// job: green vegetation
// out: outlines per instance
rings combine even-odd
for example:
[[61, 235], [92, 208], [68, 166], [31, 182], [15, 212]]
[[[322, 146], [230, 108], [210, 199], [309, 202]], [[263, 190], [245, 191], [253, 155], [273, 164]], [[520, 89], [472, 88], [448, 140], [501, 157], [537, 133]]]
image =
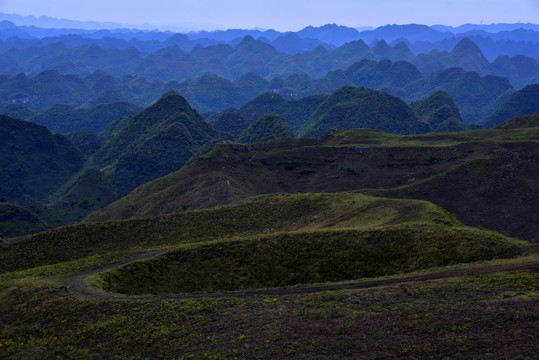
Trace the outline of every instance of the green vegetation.
[[486, 128], [492, 128], [510, 119], [515, 117], [535, 114], [539, 113], [539, 84], [527, 85], [524, 89], [515, 92], [489, 116], [482, 120], [480, 124]]
[[73, 225], [37, 235], [0, 253], [0, 269], [20, 269], [71, 260], [94, 254], [176, 244], [199, 242], [222, 238], [288, 231], [333, 228], [367, 227], [405, 223], [414, 224], [439, 224], [454, 225], [459, 224], [449, 213], [427, 202], [406, 200], [381, 199], [358, 194], [339, 193], [335, 194], [300, 194], [265, 198], [258, 201], [194, 211], [190, 211], [162, 216], [124, 221]]
[[331, 194], [300, 194], [272, 197], [236, 205], [143, 219], [79, 225], [53, 230], [18, 243], [0, 247], [0, 268], [9, 271], [0, 275], [1, 357], [42, 358], [50, 355], [70, 357], [166, 357], [173, 353], [203, 357], [284, 357], [293, 355], [354, 357], [368, 348], [369, 354], [396, 357], [406, 353], [429, 356], [442, 353], [452, 356], [480, 356], [492, 353], [498, 336], [515, 341], [504, 347], [504, 355], [530, 357], [535, 353], [536, 341], [525, 336], [534, 332], [539, 276], [523, 272], [468, 276], [422, 282], [406, 280], [401, 284], [363, 289], [321, 290], [311, 293], [240, 296], [238, 292], [221, 298], [157, 298], [139, 301], [91, 300], [70, 294], [63, 284], [68, 275], [127, 257], [130, 253], [156, 247], [174, 247], [173, 251], [155, 258], [130, 264], [94, 278], [93, 283], [129, 293], [154, 293], [278, 286], [391, 274], [438, 265], [512, 256], [537, 251], [537, 247], [489, 231], [462, 227], [449, 213], [427, 202], [376, 198], [350, 193]]
[[136, 114], [142, 110], [142, 108], [128, 102], [115, 102], [113, 103], [99, 104], [89, 108], [81, 107], [76, 109], [68, 105], [58, 104], [54, 105], [43, 113], [34, 116], [28, 120], [45, 126], [52, 131], [62, 133], [68, 133], [80, 131], [90, 131], [96, 133], [101, 131], [113, 121], [122, 117]]
[[360, 128], [375, 129], [398, 134], [409, 134], [424, 133], [432, 131], [430, 125], [420, 120], [411, 108], [400, 99], [385, 93], [369, 89], [346, 86], [335, 92], [312, 114], [310, 119], [297, 131], [299, 137], [318, 137], [322, 135], [328, 130], [337, 126], [345, 129]]
[[95, 153], [103, 144], [103, 140], [96, 134], [92, 132], [86, 131], [77, 132], [66, 134], [66, 136], [73, 144], [78, 149], [79, 149], [84, 156], [89, 157]]
[[136, 262], [105, 273], [97, 280], [106, 291], [131, 295], [136, 294], [157, 294], [168, 293], [229, 291], [348, 280], [394, 274], [456, 263], [510, 257], [525, 254], [529, 247], [525, 242], [511, 242], [496, 233], [470, 228], [425, 225], [421, 226], [398, 225], [366, 230], [333, 230], [309, 232], [296, 232], [267, 236], [251, 240], [213, 242], [209, 244], [184, 247], [149, 260]]
[[75, 180], [73, 184], [67, 188], [65, 192], [56, 200], [47, 206], [49, 210], [54, 213], [55, 221], [47, 219], [49, 224], [56, 227], [79, 222], [92, 212], [105, 206], [116, 200], [118, 196], [114, 191], [112, 185], [102, 172], [95, 168], [89, 168]]
[[[116, 30], [68, 35], [62, 31], [17, 26], [5, 21], [0, 24], [0, 68], [13, 75], [0, 75], [0, 114], [0, 150], [0, 359], [152, 359], [367, 358], [536, 359], [538, 347], [537, 336], [539, 243], [539, 141], [537, 83], [539, 64], [526, 56], [501, 57], [489, 64], [478, 45], [464, 37], [471, 34], [490, 59], [502, 49], [514, 55], [534, 42], [507, 40], [533, 38], [533, 30], [507, 31], [494, 36], [480, 29], [458, 37], [420, 25], [388, 26], [361, 34], [354, 29], [330, 25], [284, 34], [273, 31], [241, 30], [183, 35], [149, 31]], [[66, 135], [58, 135], [39, 125], [11, 117], [38, 122]], [[492, 130], [462, 131], [490, 127], [519, 114]], [[517, 92], [510, 84], [531, 85]], [[294, 135], [316, 137], [294, 139]]]
[[83, 156], [65, 136], [51, 133], [47, 128], [24, 120], [14, 119], [0, 115], [0, 132], [2, 136], [0, 147], [0, 195], [12, 202], [23, 195], [28, 195], [34, 198], [41, 199], [59, 189], [69, 178], [77, 173], [83, 165]]
[[145, 185], [90, 216], [88, 221], [97, 221], [148, 216], [232, 203], [266, 194], [279, 193], [341, 191], [361, 191], [391, 197], [416, 198], [432, 201], [448, 209], [467, 225], [482, 226], [528, 240], [535, 240], [539, 233], [535, 200], [538, 194], [539, 165], [535, 156], [539, 128], [526, 129], [469, 131], [453, 133], [400, 136], [372, 130], [354, 130], [338, 132], [318, 140], [310, 139], [289, 139], [246, 146], [235, 144], [220, 144], [211, 152], [179, 171]]
[[4, 106], [0, 109], [0, 113], [6, 116], [19, 119], [28, 120], [39, 113], [39, 112], [21, 104], [13, 103]]
[[238, 142], [247, 144], [266, 141], [288, 138], [293, 138], [294, 134], [292, 129], [279, 115], [271, 114], [266, 114], [249, 126], [241, 135], [238, 139]]
[[463, 131], [467, 129], [464, 123], [463, 123], [458, 109], [451, 98], [446, 92], [438, 91], [427, 98], [423, 100], [412, 103], [411, 105], [415, 112], [432, 127], [435, 132], [442, 132]]
[[18, 205], [5, 202], [0, 202], [0, 233], [2, 237], [5, 235], [11, 237], [16, 237], [29, 234], [41, 232], [51, 228], [48, 224], [44, 223], [37, 215], [26, 209]]
[[[264, 91], [277, 91], [283, 98], [292, 99], [323, 93], [331, 93], [346, 85], [365, 87], [385, 91], [408, 102], [420, 100], [439, 90], [449, 93], [455, 101], [466, 124], [477, 123], [496, 109], [514, 90], [507, 76], [521, 84], [533, 84], [539, 67], [534, 59], [515, 56], [493, 64], [485, 64], [480, 50], [469, 40], [463, 40], [451, 53], [434, 51], [414, 57], [403, 41], [392, 47], [381, 40], [372, 50], [362, 41], [352, 41], [330, 52], [320, 46], [312, 51], [292, 56], [278, 52], [263, 41], [246, 38], [238, 46], [219, 45], [195, 48], [191, 54], [176, 47], [168, 47], [147, 55], [132, 49], [116, 50], [94, 46], [73, 49], [61, 47], [42, 51], [54, 51], [56, 55], [67, 51], [65, 58], [79, 58], [81, 64], [91, 59], [88, 69], [84, 66], [81, 75], [63, 75], [54, 70], [41, 71], [41, 63], [27, 73], [39, 74], [32, 78], [22, 74], [7, 77], [0, 84], [0, 105], [24, 105], [43, 111], [57, 104], [65, 104], [77, 109], [65, 109], [58, 114], [79, 121], [88, 114], [85, 109], [98, 105], [108, 109], [115, 103], [129, 102], [144, 107], [149, 106], [168, 91], [173, 90], [182, 94], [199, 112], [221, 111], [232, 106], [238, 108]], [[277, 109], [257, 113], [251, 122], [267, 113], [275, 113], [283, 117], [295, 131], [308, 119], [286, 107], [291, 112], [290, 117]], [[34, 53], [29, 60], [17, 50], [17, 58], [31, 62], [41, 58]], [[27, 116], [26, 110], [12, 109], [15, 113]], [[45, 120], [53, 124], [56, 120], [43, 115]], [[265, 78], [275, 77], [276, 81], [270, 84]], [[90, 74], [89, 68], [100, 69]], [[251, 114], [243, 115], [249, 120]], [[104, 110], [104, 117], [110, 110]], [[489, 73], [500, 76], [483, 75]], [[92, 117], [98, 124], [99, 119]]]
[[516, 117], [508, 120], [494, 127], [494, 129], [502, 130], [513, 129], [528, 128], [539, 127], [539, 114], [532, 114], [534, 115], [522, 116]]
[[[314, 111], [327, 99], [328, 95], [323, 94], [308, 96], [298, 99], [285, 100], [280, 94], [272, 93], [264, 93], [254, 98], [242, 106], [239, 111], [242, 115], [253, 122], [262, 116], [270, 113], [279, 115], [287, 122], [294, 131], [297, 131], [309, 118]], [[294, 81], [293, 77], [290, 81]]]
[[218, 115], [214, 123], [212, 123], [213, 127], [218, 131], [223, 133], [228, 134], [234, 139], [238, 138], [245, 129], [249, 128], [249, 123], [236, 108], [230, 108], [225, 110]]
[[109, 139], [93, 156], [93, 164], [100, 167], [112, 182], [117, 192], [124, 194], [144, 183], [179, 169], [204, 145], [212, 139], [215, 131], [189, 104], [184, 98], [172, 91], [164, 95], [160, 100], [137, 115], [114, 122], [103, 133], [102, 138]]
[[509, 81], [505, 78], [494, 76], [481, 76], [477, 73], [473, 72], [468, 72], [460, 68], [448, 68], [448, 69], [436, 71], [429, 76], [408, 84], [401, 89], [397, 94], [407, 101], [417, 101], [423, 99], [440, 90], [447, 92], [451, 97], [459, 109], [460, 114], [465, 124], [474, 124], [478, 123], [485, 117], [494, 111], [507, 97], [513, 90], [512, 86]]
[[251, 123], [252, 123], [265, 114], [272, 113], [279, 114], [279, 111], [275, 111], [286, 103], [285, 99], [280, 94], [276, 93], [271, 93], [267, 92], [259, 95], [252, 99], [242, 106], [239, 110], [242, 115]]

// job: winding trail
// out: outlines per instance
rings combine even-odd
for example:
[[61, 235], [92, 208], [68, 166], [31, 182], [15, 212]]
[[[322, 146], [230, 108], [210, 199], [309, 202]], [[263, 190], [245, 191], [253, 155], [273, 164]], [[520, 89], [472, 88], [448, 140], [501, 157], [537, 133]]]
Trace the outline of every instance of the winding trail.
[[156, 250], [139, 254], [130, 258], [97, 267], [69, 277], [65, 281], [65, 286], [68, 291], [74, 294], [95, 300], [103, 300], [110, 301], [114, 300], [129, 301], [161, 300], [174, 299], [207, 298], [262, 296], [277, 296], [295, 294], [303, 294], [327, 291], [358, 289], [412, 282], [420, 282], [466, 275], [477, 275], [511, 271], [539, 272], [539, 259], [515, 264], [482, 264], [460, 269], [449, 269], [427, 274], [413, 275], [396, 278], [373, 280], [360, 280], [352, 282], [335, 284], [322, 284], [258, 290], [226, 292], [173, 294], [167, 295], [135, 296], [126, 296], [100, 292], [88, 288], [83, 281], [87, 276], [104, 271], [132, 262], [152, 257], [164, 253], [168, 250]]

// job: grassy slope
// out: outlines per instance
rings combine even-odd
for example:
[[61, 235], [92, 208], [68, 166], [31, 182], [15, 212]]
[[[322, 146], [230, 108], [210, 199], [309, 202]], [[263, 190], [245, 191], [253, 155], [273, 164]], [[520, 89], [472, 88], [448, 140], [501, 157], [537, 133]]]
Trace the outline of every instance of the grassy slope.
[[243, 240], [221, 241], [198, 245], [183, 246], [179, 249], [145, 261], [138, 261], [104, 273], [99, 278], [99, 286], [109, 291], [125, 294], [152, 294], [192, 292], [207, 292], [289, 286], [291, 285], [350, 280], [366, 277], [389, 275], [456, 263], [518, 256], [532, 249], [524, 242], [510, 240], [496, 233], [472, 228], [425, 225], [394, 225], [374, 228], [332, 230], [284, 233]]
[[287, 140], [249, 146], [229, 144], [221, 145], [188, 167], [145, 185], [123, 198], [90, 216], [87, 221], [140, 217], [236, 202], [264, 194], [277, 193], [345, 191], [361, 189], [393, 189], [390, 196], [418, 198], [431, 201], [448, 208], [461, 221], [472, 226], [485, 226], [533, 241], [539, 230], [535, 201], [537, 197], [539, 164], [535, 154], [538, 148], [539, 128], [526, 129], [469, 131], [460, 133], [398, 136], [370, 130], [360, 130], [341, 132], [320, 140], [305, 139]]
[[377, 198], [356, 194], [343, 193], [339, 194], [301, 194], [272, 197], [253, 202], [142, 219], [75, 225], [57, 229], [41, 234], [36, 235], [18, 244], [10, 247], [0, 248], [0, 269], [9, 270], [27, 268], [85, 257], [94, 254], [102, 254], [107, 252], [175, 245], [242, 236], [253, 236], [259, 234], [289, 231], [390, 225], [403, 223], [414, 224], [420, 223], [456, 225], [457, 221], [446, 211], [427, 202]]
[[539, 114], [532, 114], [534, 115], [521, 116], [510, 119], [501, 124], [497, 125], [494, 129], [502, 130], [511, 129], [526, 128], [530, 128], [539, 126]]

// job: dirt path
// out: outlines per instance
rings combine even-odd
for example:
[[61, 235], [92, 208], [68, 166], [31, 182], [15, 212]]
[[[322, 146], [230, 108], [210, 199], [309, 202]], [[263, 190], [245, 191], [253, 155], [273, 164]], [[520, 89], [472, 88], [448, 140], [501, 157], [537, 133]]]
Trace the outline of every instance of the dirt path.
[[90, 289], [85, 285], [84, 280], [87, 276], [117, 267], [127, 263], [149, 258], [167, 251], [165, 250], [157, 250], [139, 254], [133, 257], [98, 267], [70, 277], [65, 280], [65, 287], [71, 293], [96, 300], [113, 300], [132, 301], [155, 300], [201, 298], [240, 297], [257, 296], [255, 295], [276, 296], [294, 294], [301, 294], [349, 289], [359, 289], [410, 282], [420, 282], [466, 275], [472, 275], [487, 274], [499, 272], [514, 271], [539, 272], [539, 260], [535, 260], [516, 264], [503, 264], [497, 265], [481, 264], [461, 269], [450, 269], [428, 274], [405, 276], [397, 278], [374, 280], [361, 280], [340, 284], [331, 284], [309, 285], [283, 288], [230, 292], [202, 293], [191, 293], [168, 295], [138, 296], [125, 296], [99, 292]]

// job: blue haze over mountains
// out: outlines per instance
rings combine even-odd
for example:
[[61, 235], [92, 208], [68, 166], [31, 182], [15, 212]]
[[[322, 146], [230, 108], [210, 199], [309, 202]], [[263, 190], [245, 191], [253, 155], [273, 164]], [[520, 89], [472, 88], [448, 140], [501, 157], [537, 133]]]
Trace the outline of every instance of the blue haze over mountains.
[[[0, 49], [16, 47], [40, 46], [61, 41], [68, 46], [76, 46], [91, 43], [119, 48], [133, 46], [142, 51], [155, 51], [171, 45], [176, 45], [185, 50], [190, 51], [198, 44], [205, 46], [226, 43], [235, 46], [244, 37], [248, 35], [271, 44], [280, 52], [295, 53], [311, 50], [321, 45], [330, 50], [354, 40], [362, 40], [371, 47], [381, 39], [392, 45], [403, 40], [415, 54], [432, 50], [450, 50], [461, 38], [468, 37], [477, 43], [490, 62], [500, 55], [525, 55], [539, 59], [538, 38], [539, 26], [535, 24], [506, 24], [476, 25], [468, 24], [457, 27], [452, 27], [439, 25], [431, 26], [413, 24], [405, 25], [387, 25], [372, 30], [360, 31], [358, 29], [330, 24], [319, 27], [307, 27], [297, 32], [280, 32], [273, 30], [250, 30], [232, 29], [220, 31], [204, 31], [184, 33], [182, 37], [169, 30], [164, 31], [129, 29], [121, 28], [119, 24], [103, 23], [99, 29], [91, 30], [73, 28], [78, 25], [82, 27], [87, 23], [72, 21], [61, 21], [50, 18], [40, 18], [30, 22], [36, 25], [17, 26], [9, 20], [18, 20], [32, 18], [12, 15], [0, 14]], [[90, 23], [96, 27], [102, 23]]]

